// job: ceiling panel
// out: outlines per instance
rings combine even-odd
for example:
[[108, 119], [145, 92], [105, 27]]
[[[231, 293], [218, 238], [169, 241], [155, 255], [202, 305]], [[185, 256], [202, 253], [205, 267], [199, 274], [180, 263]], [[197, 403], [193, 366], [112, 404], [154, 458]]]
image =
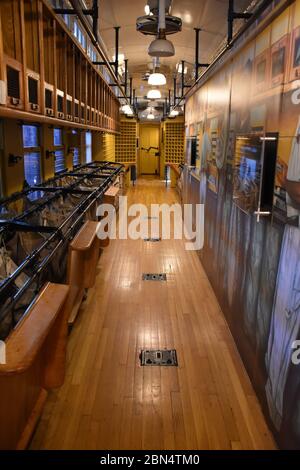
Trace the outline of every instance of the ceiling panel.
[[[203, 30], [200, 34], [200, 60], [205, 63], [209, 61], [226, 36], [227, 32], [227, 18], [228, 0], [172, 0], [172, 15], [181, 17], [183, 24], [182, 31], [170, 37], [175, 47], [176, 53], [174, 57], [161, 60], [161, 63], [169, 68], [169, 79], [170, 81], [178, 62], [184, 59], [192, 64], [195, 58], [195, 27], [199, 27]], [[138, 89], [137, 94], [141, 85], [146, 88], [140, 91], [142, 93], [147, 90], [147, 83], [140, 80], [142, 71], [146, 72], [152, 59], [148, 56], [147, 49], [153, 37], [145, 36], [136, 31], [136, 18], [144, 15], [145, 0], [101, 0], [100, 17], [100, 33], [110, 56], [114, 55], [114, 26], [121, 26], [120, 35], [120, 50], [129, 60], [129, 69], [134, 79], [134, 87]], [[248, 0], [235, 0], [235, 10], [243, 11], [252, 2]], [[171, 85], [169, 81], [167, 88]]]

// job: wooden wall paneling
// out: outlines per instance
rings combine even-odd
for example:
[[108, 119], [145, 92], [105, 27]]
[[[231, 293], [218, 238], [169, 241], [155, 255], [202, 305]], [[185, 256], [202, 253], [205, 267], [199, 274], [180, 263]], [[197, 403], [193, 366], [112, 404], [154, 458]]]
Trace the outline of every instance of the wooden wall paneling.
[[103, 80], [100, 80], [100, 94], [99, 101], [100, 119], [100, 127], [103, 128], [104, 122], [104, 111], [103, 104], [104, 100], [103, 98], [104, 88], [104, 84]]
[[45, 84], [45, 62], [44, 49], [45, 51], [44, 45], [43, 22], [43, 5], [41, 0], [37, 0], [37, 4], [38, 26], [38, 36], [39, 52], [40, 74], [40, 85], [39, 89], [40, 97], [40, 112], [45, 115], [45, 94], [44, 90], [45, 88], [44, 82]]
[[81, 68], [81, 54], [78, 49], [75, 48], [74, 61], [74, 120], [75, 122], [79, 122], [80, 116], [80, 104], [81, 100], [80, 96], [80, 92], [81, 72], [80, 74]]
[[23, 0], [24, 16], [23, 16], [25, 36], [22, 35], [22, 41], [25, 45], [26, 63], [26, 69], [24, 65], [24, 72], [25, 80], [24, 84], [26, 93], [25, 96], [25, 108], [27, 111], [38, 112], [40, 111], [40, 97], [41, 93], [40, 68], [41, 59], [40, 55], [41, 45], [39, 39], [39, 25], [38, 4], [38, 0]]
[[66, 69], [67, 71], [66, 54], [66, 35], [57, 23], [56, 25], [56, 41], [55, 39], [56, 47], [56, 86], [56, 116], [61, 119], [64, 119], [66, 110], [65, 96], [67, 87], [67, 76]]
[[82, 87], [81, 91], [82, 109], [83, 113], [82, 118], [82, 122], [86, 123], [87, 107], [87, 62], [84, 60], [82, 64]]
[[3, 34], [2, 25], [3, 18], [1, 14], [1, 6], [0, 9], [0, 80], [4, 82], [4, 87], [5, 85], [5, 76], [4, 57], [3, 38]]
[[94, 126], [95, 124], [95, 110], [96, 106], [95, 99], [95, 72], [93, 68], [91, 70], [91, 122]]
[[75, 44], [70, 41], [68, 37], [66, 37], [67, 45], [67, 83], [66, 106], [66, 116], [68, 120], [72, 121], [74, 113], [74, 104], [75, 72]]

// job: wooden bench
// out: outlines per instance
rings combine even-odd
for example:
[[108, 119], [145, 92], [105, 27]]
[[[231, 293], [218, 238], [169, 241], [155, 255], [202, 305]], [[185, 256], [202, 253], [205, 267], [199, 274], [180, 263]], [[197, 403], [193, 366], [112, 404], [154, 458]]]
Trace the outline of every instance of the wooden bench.
[[105, 192], [104, 197], [104, 203], [107, 204], [111, 204], [115, 206], [116, 208], [116, 210], [119, 206], [118, 195], [119, 197], [120, 190], [118, 186], [112, 186]]
[[6, 351], [6, 364], [0, 364], [0, 449], [23, 449], [27, 446], [42, 410], [49, 389], [60, 387], [63, 383], [65, 374], [66, 350], [68, 329], [67, 325], [68, 313], [66, 305], [66, 301], [69, 291], [69, 286], [48, 283], [44, 287], [30, 310], [5, 341]]
[[85, 294], [85, 290], [94, 286], [96, 275], [97, 264], [99, 259], [100, 247], [100, 241], [97, 236], [97, 232], [98, 222], [91, 221], [87, 221], [69, 245], [68, 264], [68, 272], [67, 281], [70, 288], [70, 293], [68, 301], [71, 314], [70, 313], [69, 324], [73, 324]]

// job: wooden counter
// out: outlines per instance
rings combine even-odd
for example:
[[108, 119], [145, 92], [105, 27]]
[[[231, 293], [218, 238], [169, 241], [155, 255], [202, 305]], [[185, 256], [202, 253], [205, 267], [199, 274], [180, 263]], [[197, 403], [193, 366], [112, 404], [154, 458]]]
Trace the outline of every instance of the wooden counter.
[[41, 292], [29, 312], [5, 341], [6, 349], [6, 364], [0, 365], [0, 449], [22, 449], [26, 448], [39, 417], [49, 389], [60, 387], [64, 381], [65, 371], [67, 335], [67, 324], [68, 312], [66, 308], [66, 301], [69, 291], [69, 286], [47, 283]]

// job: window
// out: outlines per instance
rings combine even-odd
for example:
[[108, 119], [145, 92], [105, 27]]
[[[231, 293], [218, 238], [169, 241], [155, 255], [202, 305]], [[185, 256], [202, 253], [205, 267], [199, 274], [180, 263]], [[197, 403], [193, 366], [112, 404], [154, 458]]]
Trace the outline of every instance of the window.
[[90, 132], [86, 132], [85, 135], [85, 147], [86, 163], [88, 163], [92, 162], [92, 133]]
[[[23, 125], [23, 146], [25, 150], [24, 153], [24, 177], [26, 182], [29, 186], [33, 186], [41, 183], [41, 157], [40, 148], [39, 127], [32, 125]], [[37, 191], [29, 196], [32, 201], [41, 197], [41, 193]]]
[[96, 62], [97, 60], [97, 56], [96, 52], [91, 44], [88, 44], [87, 51], [87, 53], [90, 58], [93, 62]]
[[81, 45], [85, 50], [86, 47], [86, 39], [84, 34], [82, 30], [79, 26], [77, 21], [75, 19], [73, 26], [73, 33], [76, 38]]
[[61, 172], [65, 170], [65, 160], [64, 151], [62, 150], [56, 150], [54, 154], [55, 154], [55, 173], [57, 173]]
[[54, 128], [53, 133], [53, 144], [55, 148], [54, 152], [55, 158], [55, 173], [58, 173], [64, 170], [65, 170], [65, 158], [63, 140], [63, 132], [61, 128]]
[[73, 166], [79, 165], [80, 163], [80, 156], [79, 149], [78, 147], [74, 147], [73, 150]]
[[58, 128], [54, 128], [54, 146], [62, 146], [63, 144], [63, 138], [62, 129]]
[[39, 147], [39, 129], [37, 126], [31, 125], [23, 125], [23, 144], [24, 148], [35, 148]]
[[24, 169], [25, 179], [29, 186], [31, 186], [36, 185], [41, 183], [41, 178], [40, 157], [40, 153], [36, 152], [31, 152], [29, 153], [25, 153], [24, 156]]

